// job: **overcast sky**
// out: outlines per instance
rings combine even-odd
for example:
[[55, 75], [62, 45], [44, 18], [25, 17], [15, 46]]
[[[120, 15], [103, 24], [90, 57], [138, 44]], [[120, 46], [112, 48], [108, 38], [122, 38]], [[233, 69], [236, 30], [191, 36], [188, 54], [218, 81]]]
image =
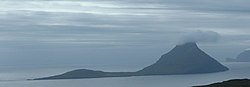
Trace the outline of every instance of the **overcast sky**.
[[229, 57], [233, 58], [238, 54], [246, 49], [250, 48], [250, 0], [105, 0], [21, 0], [0, 0], [0, 66], [42, 66], [49, 65], [53, 66], [60, 65], [86, 65], [91, 64], [110, 65], [149, 64], [154, 62], [163, 54], [167, 52], [180, 42], [184, 36], [193, 32], [202, 31], [216, 32], [221, 37], [215, 42], [208, 42], [198, 43], [199, 47], [215, 58], [219, 60]]

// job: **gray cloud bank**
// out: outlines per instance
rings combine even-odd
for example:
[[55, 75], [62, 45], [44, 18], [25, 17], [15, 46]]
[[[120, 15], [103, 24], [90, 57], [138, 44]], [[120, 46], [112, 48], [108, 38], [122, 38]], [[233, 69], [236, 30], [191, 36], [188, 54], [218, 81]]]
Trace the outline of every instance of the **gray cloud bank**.
[[[231, 57], [236, 55], [243, 50], [250, 47], [249, 43], [250, 37], [249, 28], [250, 18], [249, 11], [250, 7], [248, 4], [250, 1], [246, 0], [174, 0], [99, 0], [21, 0], [0, 0], [0, 54], [0, 64], [5, 65], [19, 64], [20, 65], [36, 64], [40, 65], [49, 64], [85, 64], [89, 63], [112, 64], [110, 61], [116, 61], [120, 60], [129, 61], [135, 61], [134, 64], [141, 63], [147, 63], [149, 64], [155, 61], [159, 56], [178, 43], [182, 36], [194, 31], [213, 31], [208, 34], [203, 32], [196, 32], [194, 36], [190, 35], [186, 38], [190, 38], [194, 40], [203, 40], [210, 42], [216, 40], [218, 35], [220, 35], [220, 40], [215, 43], [201, 43], [200, 46], [212, 55], [221, 60], [226, 57]], [[201, 34], [206, 35], [210, 38], [192, 38], [197, 35], [200, 37]], [[117, 64], [127, 64], [130, 62], [120, 62]]]

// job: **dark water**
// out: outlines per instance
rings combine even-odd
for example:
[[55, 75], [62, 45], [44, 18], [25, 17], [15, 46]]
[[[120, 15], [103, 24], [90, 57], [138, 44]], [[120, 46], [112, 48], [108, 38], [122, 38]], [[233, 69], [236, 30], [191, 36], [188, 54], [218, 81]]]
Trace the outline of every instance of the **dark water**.
[[[217, 73], [204, 74], [188, 75], [176, 75], [154, 76], [149, 76], [129, 77], [107, 78], [89, 79], [67, 80], [58, 80], [36, 81], [25, 81], [22, 79], [26, 79], [38, 77], [52, 75], [61, 73], [70, 70], [75, 69], [80, 67], [57, 68], [50, 68], [32, 69], [22, 70], [24, 69], [16, 70], [11, 70], [5, 69], [5, 72], [1, 71], [0, 74], [0, 79], [2, 80], [0, 83], [0, 87], [189, 87], [195, 85], [208, 84], [220, 81], [239, 78], [250, 78], [250, 63], [223, 63], [230, 68], [230, 71], [223, 72]], [[110, 71], [121, 71], [119, 70], [127, 71], [131, 71], [139, 69], [139, 67], [136, 68], [136, 66], [132, 68], [130, 66], [126, 68], [124, 67], [111, 67], [107, 68], [103, 67], [96, 67], [96, 69], [100, 69]]]

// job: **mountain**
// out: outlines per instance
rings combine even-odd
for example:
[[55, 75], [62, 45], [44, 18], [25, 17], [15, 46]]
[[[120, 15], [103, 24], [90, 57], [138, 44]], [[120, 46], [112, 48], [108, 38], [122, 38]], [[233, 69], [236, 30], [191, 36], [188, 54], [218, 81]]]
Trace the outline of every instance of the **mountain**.
[[220, 83], [216, 83], [208, 85], [200, 86], [192, 86], [195, 87], [250, 87], [250, 80], [248, 79], [232, 79], [234, 80], [225, 81]]
[[228, 58], [227, 57], [227, 61], [232, 62], [250, 62], [250, 50], [247, 50], [243, 52], [238, 55], [236, 59]]
[[139, 71], [138, 73], [145, 75], [153, 75], [172, 74], [191, 74], [206, 73], [219, 72], [228, 70], [228, 68], [224, 66], [214, 59], [207, 54], [198, 47], [196, 43], [194, 43], [190, 42], [182, 45], [177, 45], [176, 47], [166, 54], [163, 55], [156, 63], [145, 68]]
[[173, 49], [169, 52], [165, 54], [155, 63], [141, 70], [134, 72], [108, 72], [98, 71], [83, 69], [75, 70], [59, 75], [49, 77], [34, 79], [35, 80], [57, 79], [72, 79], [91, 78], [95, 78], [114, 77], [118, 77], [137, 76], [158, 75], [162, 75], [183, 74], [194, 74], [207, 73], [220, 72], [228, 70], [228, 68], [224, 66], [214, 59], [207, 54], [198, 47], [196, 43], [194, 43], [190, 42], [182, 45], [178, 45]]

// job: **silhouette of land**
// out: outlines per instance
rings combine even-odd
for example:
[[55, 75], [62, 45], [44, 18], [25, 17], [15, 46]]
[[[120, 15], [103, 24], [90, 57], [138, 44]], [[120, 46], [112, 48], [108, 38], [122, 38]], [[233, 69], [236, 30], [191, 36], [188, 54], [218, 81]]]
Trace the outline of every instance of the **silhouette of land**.
[[94, 78], [115, 77], [141, 76], [154, 75], [163, 75], [184, 74], [191, 74], [210, 73], [226, 71], [228, 70], [228, 68], [224, 66], [217, 61], [213, 58], [208, 55], [198, 47], [196, 43], [191, 42], [182, 45], [178, 45], [173, 49], [169, 52], [165, 54], [155, 63], [141, 70], [134, 72], [108, 72], [98, 71], [83, 69], [76, 70], [64, 73], [64, 74], [49, 77], [33, 79], [36, 80], [44, 80], [63, 79], [73, 79]]
[[195, 87], [250, 87], [250, 80], [248, 79], [234, 79], [232, 80], [226, 81], [218, 83], [210, 84], [211, 85], [197, 86], [192, 86]]
[[227, 61], [232, 62], [250, 62], [250, 50], [247, 50], [243, 52], [238, 55], [236, 59], [231, 58], [227, 58]]

